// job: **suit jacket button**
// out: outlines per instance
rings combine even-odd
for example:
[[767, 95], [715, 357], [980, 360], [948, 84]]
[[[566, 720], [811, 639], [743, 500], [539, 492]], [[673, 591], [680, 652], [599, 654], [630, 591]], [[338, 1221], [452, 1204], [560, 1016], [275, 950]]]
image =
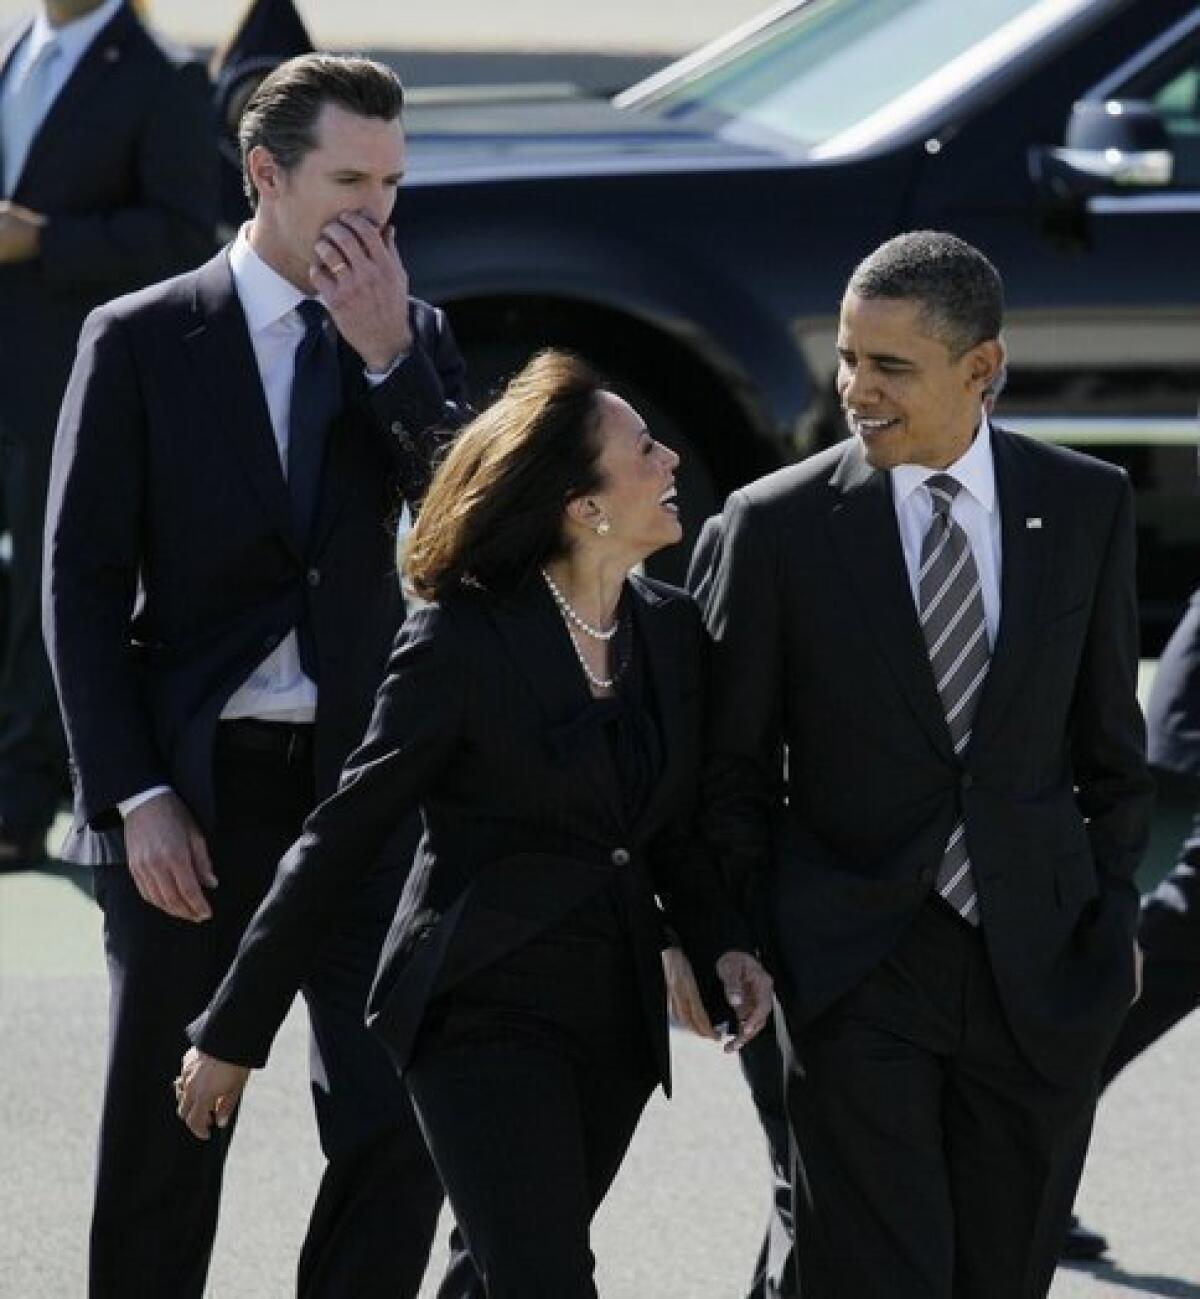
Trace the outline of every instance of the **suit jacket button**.
[[625, 848], [617, 848], [612, 851], [610, 858], [613, 865], [622, 867], [628, 865], [631, 859], [630, 854]]
[[281, 637], [275, 633], [270, 633], [264, 638], [263, 647], [265, 651], [270, 652], [277, 648], [280, 643]]
[[306, 579], [308, 585], [314, 588], [320, 585], [322, 578], [322, 574], [318, 568], [312, 567], [307, 570]]
[[403, 437], [407, 435], [407, 430], [405, 424], [400, 420], [393, 420], [390, 426], [392, 433], [399, 437]]
[[959, 783], [962, 790], [968, 790], [972, 788], [974, 782], [971, 772], [965, 772], [961, 775]]
[[920, 871], [918, 878], [922, 885], [930, 886], [935, 882], [937, 871], [933, 868], [926, 868]]

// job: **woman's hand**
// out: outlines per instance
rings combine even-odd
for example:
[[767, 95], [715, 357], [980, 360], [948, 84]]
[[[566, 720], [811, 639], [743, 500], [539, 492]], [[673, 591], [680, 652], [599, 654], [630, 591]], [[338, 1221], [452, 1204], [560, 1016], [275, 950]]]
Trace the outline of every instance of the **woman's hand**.
[[669, 1013], [676, 1024], [702, 1037], [717, 1040], [719, 1036], [712, 1024], [702, 1001], [692, 967], [681, 947], [671, 946], [662, 951], [662, 960], [667, 992]]
[[180, 1076], [174, 1082], [179, 1117], [197, 1138], [208, 1141], [213, 1121], [219, 1129], [226, 1127], [230, 1121], [251, 1072], [249, 1067], [228, 1063], [212, 1057], [193, 1047], [183, 1057]]
[[730, 951], [723, 954], [716, 963], [716, 971], [722, 983], [726, 1000], [737, 1017], [739, 1032], [724, 1045], [727, 1052], [738, 1051], [762, 1029], [771, 1013], [773, 1004], [773, 980], [757, 959], [748, 953], [737, 951]]

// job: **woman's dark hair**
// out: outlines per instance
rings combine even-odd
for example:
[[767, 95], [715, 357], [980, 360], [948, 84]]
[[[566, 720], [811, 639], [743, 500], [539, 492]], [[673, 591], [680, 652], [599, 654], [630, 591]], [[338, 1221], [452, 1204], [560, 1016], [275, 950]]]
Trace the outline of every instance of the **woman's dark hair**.
[[360, 117], [396, 122], [401, 116], [405, 94], [398, 76], [384, 65], [365, 57], [312, 53], [290, 59], [268, 73], [251, 96], [240, 116], [238, 136], [246, 195], [252, 210], [257, 207], [258, 196], [247, 166], [249, 152], [262, 145], [283, 170], [292, 171], [317, 144], [315, 129], [318, 117], [326, 104], [334, 104]]
[[406, 582], [422, 599], [440, 599], [465, 581], [493, 590], [508, 589], [520, 583], [535, 567], [563, 554], [567, 548], [563, 522], [564, 507], [572, 499], [600, 489], [605, 479], [598, 465], [602, 445], [596, 435], [601, 378], [577, 356], [548, 349], [534, 356], [510, 381], [501, 396], [462, 431], [437, 470], [405, 550], [403, 571]]

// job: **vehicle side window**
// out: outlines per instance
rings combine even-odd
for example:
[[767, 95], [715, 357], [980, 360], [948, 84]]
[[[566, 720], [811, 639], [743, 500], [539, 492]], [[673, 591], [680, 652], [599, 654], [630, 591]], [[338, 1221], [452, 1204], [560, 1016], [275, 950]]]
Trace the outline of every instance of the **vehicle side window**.
[[1160, 114], [1170, 139], [1175, 159], [1171, 189], [1200, 189], [1200, 40], [1193, 39], [1185, 42], [1156, 64], [1140, 73], [1115, 97], [1125, 99], [1140, 99], [1150, 102]]

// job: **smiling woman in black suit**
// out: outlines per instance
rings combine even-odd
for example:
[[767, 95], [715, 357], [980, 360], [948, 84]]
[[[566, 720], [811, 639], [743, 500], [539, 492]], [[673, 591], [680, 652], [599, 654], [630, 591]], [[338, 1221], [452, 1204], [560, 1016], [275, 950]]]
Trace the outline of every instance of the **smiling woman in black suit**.
[[674, 500], [675, 453], [653, 439], [636, 413], [575, 359], [550, 351], [535, 358], [460, 437], [436, 476], [406, 553], [407, 583], [427, 601], [402, 630], [364, 742], [345, 767], [338, 792], [312, 814], [246, 935], [234, 965], [200, 1021], [178, 1083], [180, 1115], [201, 1138], [228, 1120], [251, 1068], [260, 1066], [338, 903], [413, 802], [421, 805], [426, 830], [383, 954], [367, 1014], [407, 1078], [429, 1144], [489, 1299], [582, 1299], [596, 1294], [588, 1229], [656, 1081], [669, 1088], [667, 1021], [660, 955], [664, 920], [681, 936], [698, 970], [714, 969], [739, 1020], [735, 1047], [756, 1034], [770, 1010], [771, 987], [691, 828], [700, 753], [701, 624], [685, 593], [630, 574], [637, 563], [682, 535]]

